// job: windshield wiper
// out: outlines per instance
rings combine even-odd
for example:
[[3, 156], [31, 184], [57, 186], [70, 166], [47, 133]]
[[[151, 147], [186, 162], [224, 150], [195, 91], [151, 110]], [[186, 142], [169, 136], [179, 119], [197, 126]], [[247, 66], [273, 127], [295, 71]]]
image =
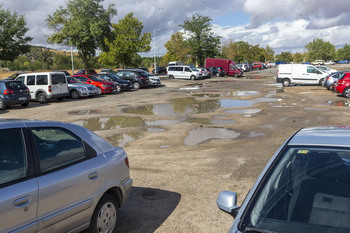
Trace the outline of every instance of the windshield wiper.
[[266, 233], [278, 233], [274, 231], [265, 230], [252, 227], [246, 227], [244, 231], [244, 233], [247, 232], [251, 232]]

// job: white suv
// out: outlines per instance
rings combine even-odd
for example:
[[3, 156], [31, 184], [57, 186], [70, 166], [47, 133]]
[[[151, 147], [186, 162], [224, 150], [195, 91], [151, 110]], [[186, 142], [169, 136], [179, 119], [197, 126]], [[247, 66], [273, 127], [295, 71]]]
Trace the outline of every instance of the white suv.
[[69, 95], [68, 88], [68, 84], [64, 72], [42, 72], [38, 73], [26, 73], [20, 75], [15, 79], [21, 81], [30, 89], [31, 99], [37, 100], [41, 103], [46, 103], [48, 99], [56, 99], [61, 100], [65, 97]]
[[202, 79], [202, 74], [200, 71], [193, 67], [185, 65], [180, 65], [178, 66], [169, 66], [167, 69], [167, 77], [170, 79], [176, 78], [185, 79], [189, 79], [193, 80], [198, 79]]

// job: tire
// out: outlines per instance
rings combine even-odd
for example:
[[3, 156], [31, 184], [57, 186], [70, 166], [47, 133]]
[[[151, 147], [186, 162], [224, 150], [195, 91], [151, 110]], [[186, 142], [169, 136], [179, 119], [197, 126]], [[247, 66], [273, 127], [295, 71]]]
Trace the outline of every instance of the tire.
[[78, 99], [80, 96], [78, 91], [74, 89], [70, 92], [70, 94], [71, 98], [76, 99]]
[[6, 109], [6, 105], [3, 99], [0, 98], [0, 110], [5, 110]]
[[140, 88], [140, 84], [138, 82], [134, 82], [133, 85], [134, 89], [139, 89]]
[[95, 209], [93, 215], [91, 219], [89, 228], [87, 230], [88, 233], [98, 233], [102, 232], [115, 233], [117, 230], [117, 218], [119, 205], [118, 202], [114, 196], [110, 195], [106, 195], [102, 196]]
[[102, 94], [102, 89], [99, 87], [97, 87], [97, 94], [100, 95]]
[[290, 84], [290, 80], [288, 79], [283, 79], [282, 82], [283, 87], [288, 87]]
[[215, 76], [220, 77], [220, 74], [218, 73], [215, 74], [217, 75]]
[[39, 93], [36, 98], [40, 103], [47, 103], [47, 98], [45, 94], [43, 93]]
[[173, 75], [169, 75], [169, 79], [174, 79], [174, 76]]
[[320, 85], [318, 86], [322, 86], [322, 83], [324, 79], [322, 79], [324, 78], [320, 79], [318, 84]]
[[238, 74], [236, 72], [234, 75], [235, 78], [238, 78]]
[[193, 75], [191, 76], [190, 77], [191, 80], [195, 80], [197, 78]]
[[30, 101], [25, 101], [27, 102], [21, 103], [21, 106], [25, 107], [29, 105]]
[[348, 87], [344, 89], [343, 92], [343, 96], [349, 98], [350, 98], [350, 87]]
[[121, 92], [121, 86], [117, 85], [117, 92]]

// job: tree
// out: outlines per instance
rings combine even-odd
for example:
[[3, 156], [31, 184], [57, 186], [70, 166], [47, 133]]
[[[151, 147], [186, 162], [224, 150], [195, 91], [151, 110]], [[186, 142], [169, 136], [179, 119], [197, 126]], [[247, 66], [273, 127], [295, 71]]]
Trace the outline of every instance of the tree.
[[312, 42], [308, 43], [305, 47], [307, 51], [306, 58], [309, 61], [313, 61], [318, 59], [329, 60], [333, 60], [335, 57], [335, 46], [333, 45], [329, 42], [325, 42], [321, 39], [317, 38], [315, 38]]
[[186, 58], [191, 51], [191, 48], [188, 42], [185, 40], [183, 32], [177, 32], [173, 34], [172, 33], [170, 40], [166, 42], [165, 47], [167, 50], [167, 52], [164, 58], [167, 62], [172, 61], [185, 61]]
[[46, 20], [49, 28], [54, 30], [55, 33], [48, 38], [48, 42], [52, 44], [59, 44], [67, 46], [73, 46], [77, 48], [79, 56], [82, 58], [86, 72], [89, 70], [91, 63], [91, 59], [95, 56], [97, 48], [105, 52], [107, 49], [105, 42], [105, 38], [108, 38], [111, 34], [111, 19], [117, 12], [113, 4], [110, 4], [107, 10], [104, 9], [101, 3], [104, 0], [69, 0], [66, 7], [60, 6], [58, 10], [55, 11], [53, 15], [49, 15], [48, 19]]
[[276, 61], [281, 61], [292, 62], [293, 60], [293, 56], [291, 52], [281, 52], [280, 54], [276, 55]]
[[185, 20], [183, 25], [178, 25], [181, 27], [188, 33], [189, 37], [188, 41], [192, 49], [192, 54], [196, 60], [199, 65], [203, 66], [205, 57], [213, 57], [219, 54], [220, 36], [214, 36], [212, 31], [211, 18], [198, 15], [199, 14], [194, 14], [191, 19]]
[[101, 54], [99, 58], [100, 62], [104, 65], [111, 66], [116, 66], [120, 64], [124, 65], [133, 65], [138, 52], [147, 52], [151, 49], [150, 45], [151, 41], [151, 33], [146, 33], [142, 34], [143, 23], [133, 16], [133, 13], [129, 13], [121, 20], [117, 24], [113, 24], [112, 27], [111, 37], [105, 41], [108, 47], [108, 51]]
[[17, 58], [21, 54], [23, 54], [29, 51], [30, 47], [27, 43], [33, 39], [30, 37], [24, 35], [30, 30], [26, 27], [26, 23], [25, 19], [23, 15], [19, 15], [15, 12], [11, 13], [9, 10], [4, 10], [0, 4], [0, 60], [5, 60], [12, 61]]
[[350, 45], [345, 44], [343, 48], [339, 48], [336, 53], [336, 60], [350, 60]]
[[293, 60], [295, 63], [302, 63], [304, 61], [304, 57], [303, 54], [296, 52], [298, 53], [295, 53], [293, 57], [294, 57]]
[[266, 57], [265, 57], [267, 61], [274, 61], [275, 57], [274, 56], [275, 52], [271, 47], [267, 45], [265, 48], [265, 53]]

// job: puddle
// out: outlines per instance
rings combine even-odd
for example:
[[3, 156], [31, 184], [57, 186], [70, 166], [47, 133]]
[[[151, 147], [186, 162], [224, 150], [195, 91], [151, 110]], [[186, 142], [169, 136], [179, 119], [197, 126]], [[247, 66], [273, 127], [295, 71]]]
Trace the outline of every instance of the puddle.
[[205, 98], [213, 98], [220, 97], [223, 95], [221, 94], [194, 94], [193, 96]]
[[224, 113], [233, 114], [254, 114], [258, 113], [262, 111], [261, 109], [230, 109], [232, 110], [228, 110], [224, 111]]
[[139, 133], [128, 133], [124, 134], [118, 134], [114, 136], [108, 138], [109, 141], [114, 145], [119, 147], [123, 147], [128, 143], [133, 141], [142, 137]]
[[[188, 118], [187, 117], [186, 122], [193, 123], [198, 123], [204, 125], [229, 125], [236, 124], [236, 121], [229, 119], [217, 119], [199, 118]], [[225, 117], [227, 117], [226, 115]]]
[[158, 128], [147, 128], [147, 131], [150, 132], [164, 132], [165, 130], [166, 129]]
[[230, 130], [222, 128], [205, 128], [201, 127], [190, 131], [188, 135], [184, 140], [184, 144], [188, 146], [195, 146], [206, 141], [213, 139], [231, 139], [236, 138], [241, 134], [234, 131], [235, 130]]
[[350, 101], [348, 100], [345, 100], [341, 101], [329, 101], [325, 103], [327, 103], [331, 106], [350, 106]]
[[239, 91], [230, 91], [229, 90], [228, 95], [233, 96], [250, 96], [257, 95], [261, 94], [257, 91], [250, 91], [243, 90]]
[[212, 119], [211, 122], [212, 125], [232, 125], [237, 123], [236, 121], [228, 119]]
[[161, 145], [160, 148], [170, 148], [172, 146], [168, 145]]
[[113, 117], [102, 117], [100, 118], [96, 117], [78, 121], [72, 122], [74, 123], [82, 126], [90, 130], [94, 131], [105, 130], [122, 128], [131, 127], [141, 127], [146, 125], [146, 122], [140, 117], [131, 117], [119, 116], [115, 116]]
[[99, 110], [78, 110], [76, 111], [71, 111], [67, 113], [70, 115], [88, 115], [95, 114], [99, 114], [103, 111]]
[[149, 126], [161, 126], [172, 125], [180, 123], [185, 121], [187, 119], [183, 118], [180, 118], [182, 119], [165, 120], [158, 120], [150, 121], [146, 121], [146, 125]]

